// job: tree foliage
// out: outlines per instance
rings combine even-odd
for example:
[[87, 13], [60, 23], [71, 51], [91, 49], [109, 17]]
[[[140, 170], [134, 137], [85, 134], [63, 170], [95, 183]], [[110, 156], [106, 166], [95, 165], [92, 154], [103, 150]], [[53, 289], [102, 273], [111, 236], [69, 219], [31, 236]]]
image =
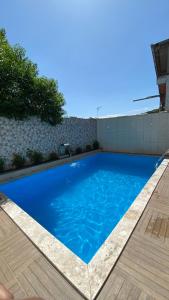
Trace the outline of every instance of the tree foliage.
[[58, 86], [56, 81], [52, 79], [48, 79], [45, 77], [38, 76], [38, 72], [37, 65], [27, 58], [24, 49], [18, 45], [11, 46], [7, 40], [5, 30], [1, 28], [0, 33], [0, 116], [4, 116], [10, 118], [23, 119], [29, 116], [39, 116], [41, 120], [46, 121], [54, 125], [61, 122], [64, 111], [63, 112], [64, 99], [63, 95], [58, 90]]

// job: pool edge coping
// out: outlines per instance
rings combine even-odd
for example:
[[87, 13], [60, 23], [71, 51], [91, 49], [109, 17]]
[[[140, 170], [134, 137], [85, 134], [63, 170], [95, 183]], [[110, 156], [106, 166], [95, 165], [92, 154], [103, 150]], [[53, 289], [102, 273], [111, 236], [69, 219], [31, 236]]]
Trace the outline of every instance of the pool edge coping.
[[85, 153], [77, 154], [69, 157], [63, 158], [61, 158], [57, 160], [45, 162], [41, 163], [42, 164], [28, 166], [24, 168], [21, 169], [11, 170], [0, 173], [0, 183], [4, 183], [13, 180], [18, 179], [24, 176], [35, 174], [39, 172], [43, 171], [63, 165], [71, 162], [72, 161], [82, 159], [88, 156], [94, 155], [98, 153], [103, 152], [105, 152], [100, 149], [96, 149], [98, 150], [94, 150], [87, 152], [83, 152]]
[[[152, 195], [158, 183], [169, 163], [169, 159], [164, 159], [160, 165], [150, 178], [144, 187], [138, 195], [126, 213], [113, 230], [92, 259], [89, 264], [86, 264], [77, 256], [56, 238], [12, 201], [4, 195], [1, 205], [0, 206], [18, 226], [38, 249], [40, 251], [44, 254], [51, 263], [75, 288], [81, 294], [86, 298], [91, 300], [95, 298], [104, 284], [108, 276], [109, 275], [132, 233]], [[98, 151], [94, 153], [88, 153], [88, 155], [97, 153]], [[77, 157], [73, 157], [73, 161], [77, 159]]]

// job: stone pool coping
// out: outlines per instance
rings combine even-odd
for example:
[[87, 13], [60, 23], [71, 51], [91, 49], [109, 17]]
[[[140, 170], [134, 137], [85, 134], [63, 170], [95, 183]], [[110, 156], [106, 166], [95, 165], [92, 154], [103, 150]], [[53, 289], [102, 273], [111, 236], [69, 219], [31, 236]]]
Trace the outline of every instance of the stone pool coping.
[[93, 155], [103, 151], [100, 149], [96, 150], [94, 150], [87, 152], [86, 152], [76, 155], [74, 155], [69, 157], [63, 158], [53, 161], [48, 162], [44, 162], [38, 165], [29, 166], [21, 169], [15, 170], [5, 171], [4, 173], [0, 173], [0, 183], [2, 183], [15, 179], [28, 175], [30, 175], [37, 172], [46, 170], [50, 168], [54, 168], [54, 167], [62, 165], [66, 163], [70, 163], [70, 162], [75, 160], [80, 159], [86, 156]]
[[[1, 207], [20, 228], [36, 246], [71, 284], [86, 298], [91, 300], [95, 298], [102, 287], [108, 276], [115, 264], [142, 214], [152, 194], [165, 170], [169, 163], [169, 160], [165, 159], [151, 177], [121, 220], [119, 222], [92, 259], [89, 264], [85, 264], [81, 259], [65, 246], [18, 206], [4, 195], [1, 195]], [[15, 177], [12, 173], [12, 178], [9, 176], [8, 180], [20, 177], [32, 173], [29, 167], [29, 172], [26, 168], [24, 174], [17, 173]], [[66, 160], [67, 162], [84, 157], [84, 156], [94, 154], [94, 152], [83, 155], [80, 155]], [[64, 159], [61, 163], [57, 163], [53, 164], [53, 167], [65, 163]], [[4, 180], [3, 174], [0, 182], [8, 181], [6, 176]], [[33, 172], [42, 170], [42, 167], [40, 170], [36, 167]], [[52, 167], [50, 162], [47, 167]]]

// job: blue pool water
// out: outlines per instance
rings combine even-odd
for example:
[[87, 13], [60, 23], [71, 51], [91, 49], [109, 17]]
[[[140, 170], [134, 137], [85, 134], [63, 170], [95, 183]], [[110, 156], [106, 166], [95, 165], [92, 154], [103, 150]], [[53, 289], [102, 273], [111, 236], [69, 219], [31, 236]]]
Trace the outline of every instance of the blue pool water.
[[4, 184], [0, 184], [0, 191], [5, 193], [9, 197], [24, 210], [77, 255], [85, 262], [88, 263], [128, 209], [138, 194], [154, 171], [158, 157], [105, 153], [99, 153], [65, 165], [54, 168]]

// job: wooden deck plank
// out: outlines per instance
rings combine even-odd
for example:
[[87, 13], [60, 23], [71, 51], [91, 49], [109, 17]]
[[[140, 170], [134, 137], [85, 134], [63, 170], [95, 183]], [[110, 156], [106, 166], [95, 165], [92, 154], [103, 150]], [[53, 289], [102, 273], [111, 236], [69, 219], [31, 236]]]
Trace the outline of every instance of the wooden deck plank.
[[84, 299], [47, 260], [16, 225], [11, 220], [4, 211], [0, 210], [0, 282], [4, 284], [14, 295], [18, 299], [28, 296], [40, 296], [47, 300], [59, 299], [68, 300], [80, 300]]
[[108, 280], [107, 283], [107, 288], [103, 290], [99, 296], [98, 295], [98, 300], [105, 299], [116, 299], [119, 293], [121, 288], [122, 288], [123, 284], [125, 281], [125, 279], [121, 276], [116, 273], [117, 272], [112, 272], [110, 276], [111, 276], [111, 280]]
[[7, 264], [1, 256], [0, 259], [0, 282], [2, 283], [12, 281], [14, 278], [13, 274], [11, 270]]
[[36, 294], [45, 299], [48, 299], [53, 300], [54, 298], [52, 294], [52, 293], [54, 294], [52, 290], [50, 292], [48, 288], [48, 287], [45, 283], [45, 279], [43, 283], [43, 281], [40, 280], [42, 279], [38, 277], [38, 273], [33, 271], [31, 267], [30, 265], [24, 272], [25, 277], [28, 283], [30, 284], [32, 288], [36, 293]]
[[131, 282], [127, 281], [125, 281], [122, 287], [119, 292], [119, 293], [116, 298], [118, 300], [123, 300], [128, 299], [128, 298], [133, 286]]
[[7, 287], [14, 296], [15, 294], [15, 299], [22, 299], [26, 297], [27, 296], [24, 289], [23, 288], [17, 281], [11, 281], [13, 282], [8, 282], [6, 285], [6, 289]]
[[140, 288], [139, 288], [135, 286], [133, 286], [131, 290], [127, 299], [128, 300], [139, 299], [140, 295], [141, 295], [141, 291]]
[[17, 275], [17, 280], [20, 284], [24, 290], [27, 297], [31, 296], [32, 298], [33, 296], [37, 297], [38, 295], [36, 291], [31, 284], [30, 282], [29, 284], [29, 282], [25, 276], [24, 272], [20, 273], [22, 274]]
[[5, 248], [1, 249], [0, 250], [0, 254], [8, 264], [11, 270], [15, 273], [20, 272], [28, 265], [38, 257], [39, 257], [39, 252], [34, 246], [26, 237], [26, 236], [21, 234], [21, 232], [18, 232], [11, 236], [4, 242]]
[[143, 292], [147, 294], [145, 295], [149, 295], [153, 297], [158, 300], [164, 300], [168, 299], [168, 292], [165, 293], [165, 295], [162, 295], [163, 289], [160, 288], [157, 283], [154, 283], [151, 279], [146, 277], [138, 272], [138, 269], [133, 270], [132, 268], [123, 264], [119, 264], [118, 268], [115, 270], [119, 273], [118, 274], [125, 277], [125, 280], [129, 281], [135, 286], [139, 288]]
[[[153, 297], [149, 295], [144, 292], [143, 291], [138, 299], [139, 300], [158, 300]], [[137, 298], [136, 297], [136, 299], [137, 299]]]

